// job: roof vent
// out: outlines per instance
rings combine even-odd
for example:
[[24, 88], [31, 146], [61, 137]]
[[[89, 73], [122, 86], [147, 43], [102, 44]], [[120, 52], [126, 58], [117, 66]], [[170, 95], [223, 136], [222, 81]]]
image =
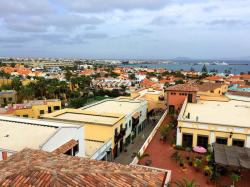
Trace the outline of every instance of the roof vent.
[[199, 117], [197, 115], [196, 118], [196, 122], [198, 122]]
[[9, 134], [5, 135], [4, 137], [8, 138], [9, 136]]

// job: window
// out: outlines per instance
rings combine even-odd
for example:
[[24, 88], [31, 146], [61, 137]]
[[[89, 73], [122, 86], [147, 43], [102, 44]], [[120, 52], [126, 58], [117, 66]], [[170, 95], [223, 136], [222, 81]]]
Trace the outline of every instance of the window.
[[54, 110], [60, 110], [60, 106], [54, 106]]
[[44, 114], [44, 110], [40, 110], [40, 114]]
[[131, 119], [129, 122], [129, 127], [131, 127], [132, 121]]
[[142, 115], [142, 111], [140, 111], [140, 118]]
[[244, 147], [244, 140], [234, 139], [233, 138], [232, 145], [235, 146]]
[[23, 115], [23, 117], [28, 118], [28, 115]]
[[198, 135], [197, 142], [197, 146], [201, 146], [205, 148], [207, 148], [208, 144], [208, 136], [200, 135]]
[[183, 148], [184, 147], [188, 147], [192, 148], [193, 146], [193, 135], [191, 134], [184, 134], [183, 132], [182, 143]]
[[12, 97], [9, 97], [8, 100], [9, 101], [11, 102], [12, 101]]
[[216, 143], [221, 144], [227, 145], [228, 141], [228, 139], [226, 138], [220, 137], [216, 137]]

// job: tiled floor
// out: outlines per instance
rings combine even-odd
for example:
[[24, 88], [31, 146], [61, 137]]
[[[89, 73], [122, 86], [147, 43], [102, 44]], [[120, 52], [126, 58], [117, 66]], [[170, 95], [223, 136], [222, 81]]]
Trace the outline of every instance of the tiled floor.
[[[166, 143], [162, 143], [160, 140], [160, 132], [158, 131], [152, 140], [145, 152], [149, 154], [150, 156], [151, 157], [147, 157], [140, 161], [141, 164], [144, 164], [146, 160], [150, 159], [152, 162], [151, 166], [170, 170], [172, 171], [171, 181], [173, 182], [185, 178], [190, 180], [195, 179], [196, 183], [201, 187], [210, 187], [215, 186], [222, 187], [229, 186], [231, 185], [231, 181], [229, 177], [221, 177], [216, 185], [214, 184], [207, 184], [207, 177], [203, 175], [201, 171], [199, 172], [195, 171], [195, 170], [192, 166], [188, 166], [188, 164], [184, 164], [187, 166], [187, 170], [183, 171], [179, 165], [172, 159], [171, 160], [171, 156], [175, 150], [172, 146], [171, 144], [171, 140], [167, 141]], [[250, 172], [245, 171], [247, 172], [244, 172], [242, 178], [236, 186], [239, 187], [249, 187], [250, 185]], [[168, 115], [162, 124], [168, 124], [171, 120], [171, 119]]]

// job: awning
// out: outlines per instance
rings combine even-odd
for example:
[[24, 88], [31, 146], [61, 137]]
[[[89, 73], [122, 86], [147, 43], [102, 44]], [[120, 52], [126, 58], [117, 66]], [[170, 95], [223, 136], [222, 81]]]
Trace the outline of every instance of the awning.
[[135, 119], [139, 118], [140, 114], [139, 112], [136, 112], [131, 116]]
[[250, 169], [250, 148], [247, 148], [235, 146], [228, 146], [220, 144], [214, 143], [216, 144], [213, 144], [214, 151], [215, 163], [220, 165], [233, 167], [240, 168]]
[[58, 154], [63, 154], [67, 152], [67, 151], [71, 149], [79, 143], [75, 140], [73, 139], [71, 139], [71, 140], [57, 148], [57, 149], [52, 152]]

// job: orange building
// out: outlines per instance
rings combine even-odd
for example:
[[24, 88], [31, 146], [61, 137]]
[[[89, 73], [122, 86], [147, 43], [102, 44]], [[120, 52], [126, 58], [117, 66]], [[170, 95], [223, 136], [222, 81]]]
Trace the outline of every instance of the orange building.
[[188, 98], [188, 102], [192, 102], [192, 103], [196, 102], [196, 99], [198, 88], [195, 87], [189, 84], [179, 84], [177, 85], [171, 86], [166, 89], [167, 98], [167, 102], [168, 110], [170, 114], [173, 114], [180, 111], [183, 103], [184, 103], [185, 99]]

